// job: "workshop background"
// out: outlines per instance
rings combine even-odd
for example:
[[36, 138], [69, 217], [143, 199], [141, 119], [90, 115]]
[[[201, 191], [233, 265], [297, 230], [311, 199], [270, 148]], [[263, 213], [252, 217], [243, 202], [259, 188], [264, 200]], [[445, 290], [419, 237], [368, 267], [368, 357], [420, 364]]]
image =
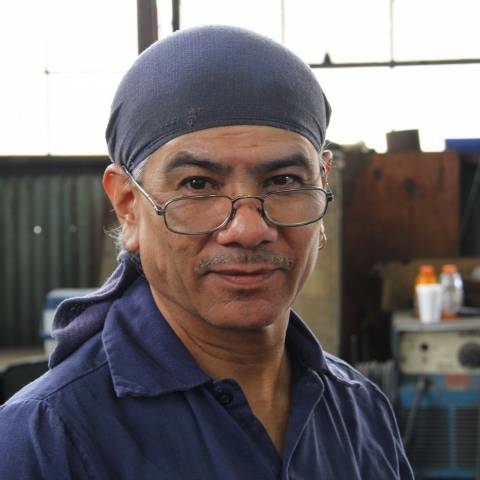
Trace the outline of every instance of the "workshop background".
[[[328, 243], [306, 288], [295, 305], [327, 350], [352, 363], [381, 387], [393, 403], [407, 451], [419, 479], [480, 479], [480, 181], [480, 30], [478, 26], [480, 2], [473, 0], [0, 0], [0, 403], [46, 368], [46, 354], [52, 349], [51, 322], [55, 308], [61, 300], [99, 286], [115, 266], [115, 251], [107, 231], [116, 224], [101, 185], [101, 175], [108, 162], [104, 133], [113, 94], [122, 76], [141, 50], [175, 30], [203, 24], [229, 24], [249, 28], [285, 44], [310, 64], [334, 109], [327, 141], [335, 156], [329, 183], [336, 195], [325, 220]], [[425, 326], [414, 316], [414, 281], [421, 265], [432, 264], [438, 276], [445, 264], [455, 264], [463, 278], [464, 304], [456, 319]]]

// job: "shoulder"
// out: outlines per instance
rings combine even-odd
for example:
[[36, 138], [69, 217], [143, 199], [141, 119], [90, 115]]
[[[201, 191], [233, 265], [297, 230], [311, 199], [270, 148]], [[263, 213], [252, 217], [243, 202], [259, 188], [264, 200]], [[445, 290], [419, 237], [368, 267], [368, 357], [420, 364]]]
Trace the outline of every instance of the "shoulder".
[[325, 353], [326, 366], [323, 377], [330, 401], [330, 407], [336, 410], [342, 418], [339, 421], [348, 426], [350, 439], [358, 458], [362, 459], [362, 471], [368, 472], [361, 478], [378, 478], [378, 475], [370, 473], [378, 470], [378, 466], [382, 465], [383, 471], [390, 472], [389, 478], [414, 479], [413, 474], [405, 453], [401, 439], [395, 414], [389, 400], [379, 387], [346, 362], [330, 354]]
[[347, 386], [366, 389], [366, 390], [376, 394], [381, 392], [377, 385], [367, 378], [347, 362], [329, 353], [325, 352], [324, 353], [327, 369], [327, 375], [328, 375], [335, 380]]
[[16, 399], [8, 402], [0, 407], [0, 450], [3, 451], [6, 447], [14, 449], [20, 444], [24, 444], [23, 440], [28, 437], [31, 440], [41, 432], [53, 431], [58, 435], [63, 428], [62, 421], [48, 405], [44, 400], [32, 399]]
[[87, 469], [86, 456], [81, 452], [79, 443], [73, 433], [69, 431], [61, 417], [44, 400], [34, 399], [17, 399], [0, 406], [0, 470], [0, 478], [17, 478], [21, 479], [46, 478], [50, 480], [69, 480], [73, 476], [77, 478], [92, 478]]
[[382, 415], [387, 423], [392, 426], [396, 427], [396, 422], [390, 402], [382, 390], [374, 383], [345, 361], [331, 354], [325, 352], [326, 368], [324, 376], [332, 394], [350, 408], [354, 405], [356, 408], [360, 407], [358, 413], [363, 416], [373, 416], [378, 419], [378, 415]]
[[58, 393], [79, 388], [84, 383], [84, 379], [101, 374], [101, 371], [108, 368], [106, 359], [100, 335], [95, 335], [63, 361], [34, 381], [23, 388], [8, 400], [5, 404], [9, 409], [11, 405], [18, 405], [23, 402], [27, 405], [43, 402], [48, 406]]
[[101, 337], [97, 335], [89, 340], [58, 365], [18, 392], [0, 407], [0, 478], [34, 478], [67, 479], [79, 475], [83, 478], [90, 478], [87, 468], [88, 460], [82, 449], [76, 429], [72, 427], [72, 416], [77, 415], [76, 410], [81, 409], [89, 403], [88, 398], [92, 398], [96, 389], [101, 390], [101, 385], [108, 385], [108, 368], [102, 346]]
[[323, 375], [326, 393], [332, 405], [341, 412], [352, 430], [371, 439], [381, 439], [382, 444], [398, 441], [400, 437], [394, 412], [389, 400], [379, 387], [346, 362], [330, 354], [325, 353], [326, 364], [327, 368]]

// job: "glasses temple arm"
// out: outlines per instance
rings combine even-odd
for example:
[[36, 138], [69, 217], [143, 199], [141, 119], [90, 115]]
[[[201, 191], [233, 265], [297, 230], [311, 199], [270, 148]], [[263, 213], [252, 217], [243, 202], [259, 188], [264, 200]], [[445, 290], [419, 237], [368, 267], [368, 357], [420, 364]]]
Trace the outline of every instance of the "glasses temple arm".
[[128, 177], [132, 182], [136, 188], [140, 191], [153, 207], [154, 208], [157, 215], [162, 216], [164, 215], [165, 211], [162, 207], [158, 206], [155, 202], [151, 197], [135, 179], [131, 173], [126, 167], [122, 165], [122, 168]]

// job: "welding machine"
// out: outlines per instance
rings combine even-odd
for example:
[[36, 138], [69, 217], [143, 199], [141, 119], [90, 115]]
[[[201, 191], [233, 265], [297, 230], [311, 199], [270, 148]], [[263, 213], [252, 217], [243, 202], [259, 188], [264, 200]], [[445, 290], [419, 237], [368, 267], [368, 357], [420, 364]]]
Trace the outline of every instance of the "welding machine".
[[465, 479], [474, 480], [480, 478], [479, 460], [480, 456], [480, 318], [469, 318], [445, 321], [433, 324], [424, 324], [405, 313], [398, 313], [393, 316], [392, 343], [397, 372], [396, 408], [408, 456], [418, 479]]

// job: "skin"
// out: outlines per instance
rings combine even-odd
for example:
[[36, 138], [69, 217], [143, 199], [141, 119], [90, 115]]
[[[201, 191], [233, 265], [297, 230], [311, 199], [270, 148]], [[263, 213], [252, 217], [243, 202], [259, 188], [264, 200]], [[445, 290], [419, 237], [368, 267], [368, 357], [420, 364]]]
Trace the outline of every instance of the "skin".
[[[214, 379], [233, 378], [240, 384], [254, 413], [265, 427], [279, 453], [283, 451], [290, 401], [291, 374], [288, 353], [285, 348], [285, 335], [291, 306], [313, 269], [317, 258], [320, 236], [323, 226], [321, 222], [294, 228], [281, 228], [267, 224], [257, 211], [258, 201], [250, 199], [237, 201], [235, 217], [222, 229], [206, 235], [187, 236], [170, 232], [143, 195], [132, 184], [118, 165], [110, 165], [106, 170], [103, 183], [121, 225], [126, 248], [130, 251], [139, 251], [145, 275], [149, 283], [155, 302], [167, 321], [204, 371]], [[229, 126], [203, 130], [178, 137], [163, 146], [152, 155], [146, 166], [142, 185], [159, 206], [172, 197], [206, 193], [225, 193], [231, 196], [257, 194], [287, 186], [294, 187], [302, 184], [324, 186], [327, 178], [321, 176], [318, 154], [310, 142], [301, 135], [281, 129], [262, 126]], [[289, 159], [300, 155], [305, 159], [306, 165], [278, 165], [278, 159]], [[208, 160], [209, 164], [191, 165], [190, 161], [172, 168], [179, 158]], [[326, 151], [327, 171], [331, 154]], [[271, 261], [273, 257], [284, 260], [277, 263]]]

